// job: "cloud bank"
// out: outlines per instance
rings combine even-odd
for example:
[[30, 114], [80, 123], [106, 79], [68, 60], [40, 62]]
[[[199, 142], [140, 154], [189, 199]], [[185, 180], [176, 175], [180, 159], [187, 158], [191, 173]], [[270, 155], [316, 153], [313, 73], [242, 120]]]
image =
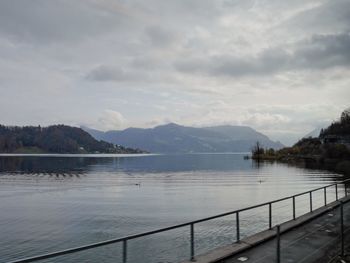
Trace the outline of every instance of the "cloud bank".
[[99, 129], [122, 129], [130, 126], [147, 127], [171, 121], [186, 125], [206, 126], [220, 124], [250, 125], [274, 139], [290, 144], [316, 127], [324, 125], [337, 118], [341, 111], [348, 106], [350, 94], [350, 2], [346, 0], [289, 0], [285, 1], [237, 0], [183, 0], [173, 1], [151, 0], [146, 2], [139, 0], [122, 1], [102, 0], [51, 1], [41, 0], [0, 1], [0, 101], [1, 123], [12, 125], [65, 123], [73, 125], [90, 124]]

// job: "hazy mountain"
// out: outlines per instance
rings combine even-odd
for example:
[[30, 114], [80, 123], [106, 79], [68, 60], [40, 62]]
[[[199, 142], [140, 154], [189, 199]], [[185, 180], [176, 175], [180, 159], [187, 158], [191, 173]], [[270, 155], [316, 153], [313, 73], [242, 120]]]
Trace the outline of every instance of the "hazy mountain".
[[138, 153], [142, 151], [127, 148], [100, 140], [99, 141], [94, 138], [88, 133], [80, 128], [72, 127], [64, 125], [55, 125], [46, 127], [34, 126], [16, 127], [18, 126], [6, 126], [0, 125], [0, 152], [3, 153]]
[[324, 122], [323, 124], [319, 125], [316, 127], [314, 129], [304, 136], [302, 137], [304, 138], [308, 138], [310, 137], [315, 138], [319, 137], [319, 136], [321, 132], [321, 130], [325, 129], [331, 125], [331, 123], [329, 122]]
[[130, 128], [120, 131], [111, 131], [103, 132], [83, 127], [83, 129], [99, 140], [104, 140], [109, 142], [123, 145], [134, 148], [140, 148], [155, 153], [169, 153], [208, 152], [245, 152], [250, 151], [254, 143], [258, 141], [265, 147], [278, 149], [283, 147], [282, 143], [272, 141], [266, 136], [249, 127], [243, 126], [221, 126], [198, 128], [181, 126], [173, 123], [159, 126], [153, 128], [146, 129], [136, 128]]
[[303, 137], [303, 138], [307, 138], [311, 137], [314, 138], [318, 138], [320, 134], [322, 128], [316, 128], [310, 132]]

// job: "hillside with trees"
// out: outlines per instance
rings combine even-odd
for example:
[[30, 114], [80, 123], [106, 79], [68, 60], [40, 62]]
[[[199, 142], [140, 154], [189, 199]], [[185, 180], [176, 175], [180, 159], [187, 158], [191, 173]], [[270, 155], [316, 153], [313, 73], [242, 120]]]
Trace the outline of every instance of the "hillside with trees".
[[143, 151], [124, 147], [103, 141], [98, 141], [85, 131], [79, 128], [62, 125], [55, 125], [47, 127], [33, 126], [17, 127], [19, 126], [6, 126], [0, 125], [0, 153], [68, 153], [72, 154], [79, 153], [140, 153]]
[[346, 109], [341, 115], [340, 118], [325, 129], [321, 130], [320, 135], [315, 138], [310, 137], [308, 138], [303, 138], [291, 147], [286, 147], [276, 151], [272, 149], [265, 149], [260, 147], [259, 143], [256, 143], [252, 150], [252, 158], [256, 160], [276, 160], [286, 162], [299, 162], [301, 161], [316, 168], [324, 168], [348, 175], [350, 175], [350, 109]]
[[328, 136], [332, 136], [349, 137], [350, 135], [350, 107], [342, 112], [341, 117], [340, 115], [340, 120], [332, 123], [328, 128], [324, 129], [322, 129], [319, 136], [321, 139], [326, 137]]

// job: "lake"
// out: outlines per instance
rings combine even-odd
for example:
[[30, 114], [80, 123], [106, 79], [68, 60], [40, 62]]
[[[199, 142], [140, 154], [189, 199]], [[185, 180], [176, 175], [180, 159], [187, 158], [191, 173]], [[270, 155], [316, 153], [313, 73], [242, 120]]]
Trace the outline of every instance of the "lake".
[[[331, 172], [301, 168], [278, 163], [258, 163], [243, 159], [244, 154], [184, 154], [180, 155], [94, 155], [0, 156], [0, 263], [12, 260], [138, 233], [202, 218], [291, 195], [342, 180], [341, 176]], [[128, 262], [176, 262], [189, 258], [189, 227], [129, 241], [128, 246]], [[234, 242], [236, 237], [234, 215], [202, 223], [195, 226], [196, 253], [202, 253], [219, 246]], [[121, 262], [121, 243], [107, 246], [40, 262]], [[241, 235], [243, 237], [267, 228], [268, 224], [268, 212], [266, 208], [259, 209], [242, 213], [240, 222], [242, 226]], [[291, 203], [281, 203], [273, 206], [273, 224], [291, 219]], [[307, 212], [309, 205], [307, 196], [297, 201], [297, 215]], [[314, 199], [320, 206], [323, 202], [323, 198], [316, 195]]]

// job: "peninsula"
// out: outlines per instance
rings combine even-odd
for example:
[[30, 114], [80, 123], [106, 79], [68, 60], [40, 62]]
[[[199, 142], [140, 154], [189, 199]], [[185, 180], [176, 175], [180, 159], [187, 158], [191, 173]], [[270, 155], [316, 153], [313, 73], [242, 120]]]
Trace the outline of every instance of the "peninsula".
[[252, 159], [259, 161], [262, 160], [274, 160], [291, 163], [304, 162], [310, 167], [321, 168], [330, 170], [347, 175], [350, 175], [350, 109], [347, 109], [341, 113], [340, 119], [332, 123], [329, 127], [322, 129], [318, 137], [313, 137], [303, 138], [291, 147], [286, 147], [279, 150], [269, 149], [265, 149], [258, 141], [252, 150]]
[[89, 134], [80, 128], [63, 125], [55, 125], [46, 127], [34, 126], [27, 126], [23, 127], [13, 126], [6, 126], [0, 125], [0, 153], [50, 153], [69, 154], [102, 153], [109, 153], [114, 154], [145, 153], [147, 152], [137, 149], [129, 148], [95, 139]]

